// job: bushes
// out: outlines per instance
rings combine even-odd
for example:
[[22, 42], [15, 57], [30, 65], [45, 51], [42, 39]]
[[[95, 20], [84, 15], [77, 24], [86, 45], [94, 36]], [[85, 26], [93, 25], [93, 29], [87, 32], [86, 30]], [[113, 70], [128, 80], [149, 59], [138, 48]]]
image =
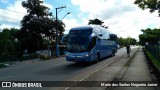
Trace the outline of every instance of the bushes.
[[155, 57], [154, 54], [149, 51], [147, 50], [149, 49], [144, 49], [146, 53], [150, 59], [151, 61], [158, 70], [160, 71], [160, 60], [159, 62], [158, 58]]

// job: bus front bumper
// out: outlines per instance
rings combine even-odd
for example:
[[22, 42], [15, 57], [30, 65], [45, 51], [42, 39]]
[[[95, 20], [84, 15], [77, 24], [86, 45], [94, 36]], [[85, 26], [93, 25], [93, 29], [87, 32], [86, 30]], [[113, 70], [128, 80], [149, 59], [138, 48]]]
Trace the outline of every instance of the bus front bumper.
[[87, 54], [83, 54], [85, 55], [66, 55], [66, 59], [67, 61], [80, 62], [92, 62], [93, 61], [91, 57], [91, 55]]

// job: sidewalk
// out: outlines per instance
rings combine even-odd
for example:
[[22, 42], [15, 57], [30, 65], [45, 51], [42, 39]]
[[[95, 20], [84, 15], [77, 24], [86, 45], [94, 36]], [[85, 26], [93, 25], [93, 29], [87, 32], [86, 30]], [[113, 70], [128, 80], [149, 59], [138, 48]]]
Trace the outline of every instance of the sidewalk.
[[[149, 68], [147, 64], [146, 59], [143, 52], [142, 47], [139, 47], [138, 52], [137, 49], [131, 52], [131, 57], [127, 57], [127, 55], [124, 55], [123, 58], [122, 58], [110, 65], [102, 69], [82, 81], [117, 81], [115, 80], [122, 81], [153, 81], [152, 76], [149, 70]], [[68, 89], [71, 90], [158, 90], [157, 88], [153, 87], [72, 87]]]
[[150, 72], [149, 69], [148, 65], [147, 64], [146, 59], [143, 52], [142, 48], [140, 48], [137, 52], [135, 57], [133, 59], [128, 67], [128, 68], [123, 76], [121, 80], [124, 81], [152, 81], [152, 77]]
[[[149, 70], [149, 67], [148, 67], [146, 59], [143, 52], [142, 48], [141, 48], [137, 51], [136, 55], [131, 62], [126, 71], [122, 77], [123, 78], [119, 81], [153, 81], [152, 75], [151, 74]], [[113, 90], [156, 90], [156, 88], [154, 87], [119, 87], [112, 89]]]

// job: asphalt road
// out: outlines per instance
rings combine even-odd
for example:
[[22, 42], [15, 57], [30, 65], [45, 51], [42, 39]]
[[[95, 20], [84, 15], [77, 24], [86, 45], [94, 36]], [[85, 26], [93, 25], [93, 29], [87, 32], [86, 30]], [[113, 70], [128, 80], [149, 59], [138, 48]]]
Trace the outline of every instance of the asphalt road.
[[[71, 81], [80, 80], [82, 79], [89, 74], [95, 71], [100, 69], [101, 68], [105, 65], [114, 61], [119, 60], [119, 59], [122, 55], [126, 54], [126, 49], [124, 48], [121, 49], [120, 48], [114, 57], [110, 57], [106, 58], [98, 63], [88, 64], [79, 64], [72, 62], [67, 62], [65, 59], [65, 57], [58, 58], [50, 60], [38, 62], [37, 63], [29, 64], [19, 65], [11, 67], [4, 68], [0, 69], [0, 81]], [[137, 47], [132, 47], [132, 49], [135, 48]]]

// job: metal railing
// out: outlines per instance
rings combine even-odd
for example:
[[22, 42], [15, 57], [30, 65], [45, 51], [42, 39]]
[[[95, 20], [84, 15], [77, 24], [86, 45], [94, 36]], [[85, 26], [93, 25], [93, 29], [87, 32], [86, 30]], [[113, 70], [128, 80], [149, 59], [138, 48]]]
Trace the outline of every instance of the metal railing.
[[158, 45], [146, 45], [145, 47], [152, 55], [154, 57], [160, 62], [160, 46]]

